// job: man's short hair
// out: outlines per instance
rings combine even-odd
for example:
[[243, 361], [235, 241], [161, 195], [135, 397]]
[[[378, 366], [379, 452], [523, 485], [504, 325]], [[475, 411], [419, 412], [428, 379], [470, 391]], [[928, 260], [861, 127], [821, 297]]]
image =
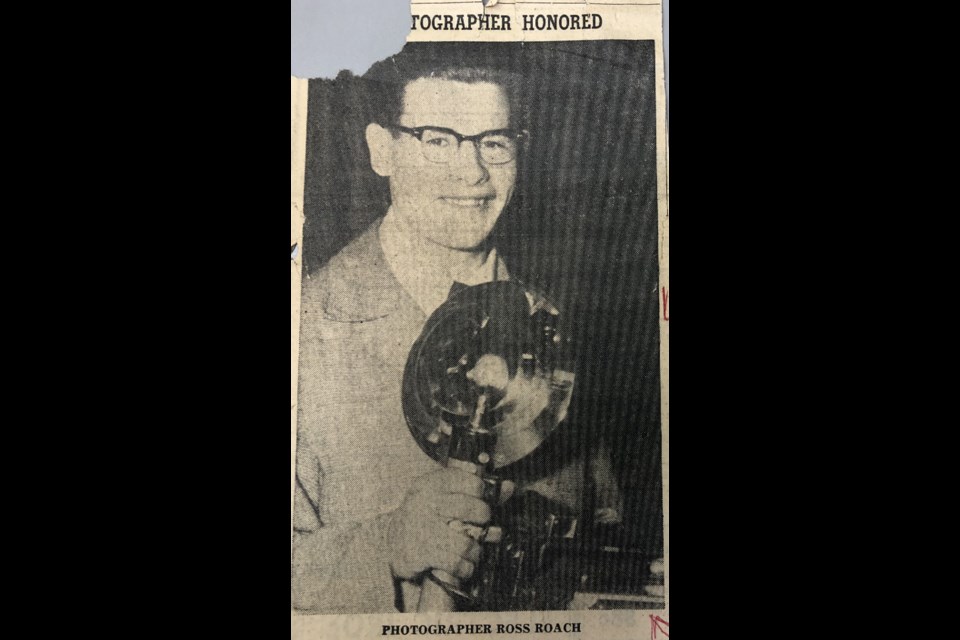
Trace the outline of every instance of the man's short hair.
[[407, 44], [400, 53], [374, 64], [364, 76], [372, 109], [371, 116], [374, 122], [382, 126], [397, 125], [402, 112], [404, 92], [407, 85], [416, 80], [424, 78], [433, 78], [470, 83], [488, 82], [498, 85], [503, 89], [510, 105], [511, 126], [524, 129], [527, 120], [522, 91], [522, 77], [515, 67], [515, 61], [494, 58], [490, 49], [482, 46], [464, 47], [464, 43], [457, 43], [457, 47], [443, 46], [451, 43], [432, 43], [428, 46]]

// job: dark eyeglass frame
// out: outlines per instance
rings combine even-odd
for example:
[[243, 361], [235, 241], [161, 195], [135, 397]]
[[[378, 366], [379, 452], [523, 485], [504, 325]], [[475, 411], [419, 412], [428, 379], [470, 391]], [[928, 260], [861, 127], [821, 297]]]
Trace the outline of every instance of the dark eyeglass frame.
[[[506, 164], [514, 160], [519, 152], [521, 144], [529, 138], [529, 132], [525, 130], [505, 129], [488, 130], [471, 136], [464, 135], [454, 130], [445, 127], [429, 126], [415, 127], [411, 128], [399, 125], [389, 125], [388, 128], [402, 132], [412, 136], [422, 143], [425, 131], [434, 131], [452, 135], [458, 142], [458, 151], [464, 141], [470, 141], [478, 151], [482, 160], [486, 163], [495, 165]], [[502, 135], [516, 140], [518, 145], [511, 157], [501, 162], [492, 162], [484, 158], [484, 153], [479, 144], [483, 138], [493, 135]], [[431, 161], [436, 163], [440, 162], [427, 157]]]

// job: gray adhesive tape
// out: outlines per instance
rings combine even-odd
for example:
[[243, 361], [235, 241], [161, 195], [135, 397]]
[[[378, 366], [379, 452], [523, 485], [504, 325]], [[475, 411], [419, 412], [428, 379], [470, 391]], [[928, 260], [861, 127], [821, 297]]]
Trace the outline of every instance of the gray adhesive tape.
[[363, 73], [375, 62], [397, 53], [401, 50], [410, 31], [410, 5], [404, 0], [291, 0], [291, 75], [302, 78], [335, 77], [340, 70], [347, 69], [359, 75]]

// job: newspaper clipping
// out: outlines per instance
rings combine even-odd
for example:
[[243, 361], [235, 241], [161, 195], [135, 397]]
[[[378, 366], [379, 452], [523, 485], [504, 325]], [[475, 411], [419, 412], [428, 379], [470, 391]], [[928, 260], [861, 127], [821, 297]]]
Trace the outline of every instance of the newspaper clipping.
[[669, 637], [667, 148], [660, 3], [648, 2], [411, 1], [408, 42], [397, 53], [358, 71], [343, 70], [334, 78], [291, 79], [291, 334], [291, 605], [293, 638], [365, 638], [392, 636], [651, 638]]

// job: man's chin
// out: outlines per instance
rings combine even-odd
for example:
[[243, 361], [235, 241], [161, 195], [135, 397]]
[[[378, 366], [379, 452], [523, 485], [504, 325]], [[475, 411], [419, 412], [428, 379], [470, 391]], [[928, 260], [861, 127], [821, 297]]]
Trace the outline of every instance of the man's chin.
[[462, 212], [435, 209], [429, 213], [425, 212], [419, 216], [415, 215], [405, 219], [405, 225], [411, 232], [432, 243], [448, 249], [460, 251], [477, 251], [484, 247], [499, 215], [494, 215], [490, 212], [480, 215], [466, 215]]
[[487, 235], [483, 235], [480, 239], [475, 238], [430, 238], [433, 242], [448, 249], [467, 252], [474, 252], [482, 249], [486, 246]]
[[447, 226], [446, 233], [433, 234], [428, 238], [435, 243], [450, 249], [462, 251], [474, 251], [482, 249], [486, 244], [493, 227], [489, 224], [471, 225], [466, 221], [460, 220], [454, 225]]

